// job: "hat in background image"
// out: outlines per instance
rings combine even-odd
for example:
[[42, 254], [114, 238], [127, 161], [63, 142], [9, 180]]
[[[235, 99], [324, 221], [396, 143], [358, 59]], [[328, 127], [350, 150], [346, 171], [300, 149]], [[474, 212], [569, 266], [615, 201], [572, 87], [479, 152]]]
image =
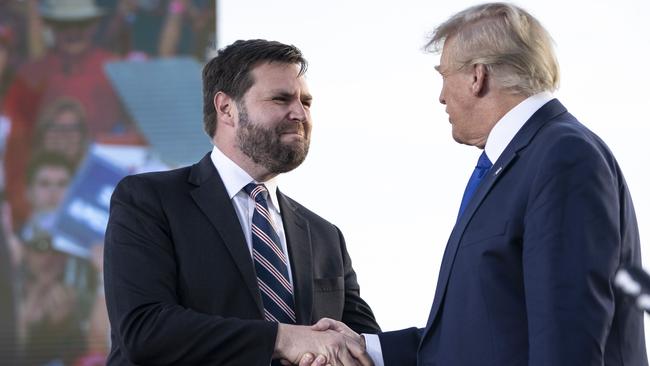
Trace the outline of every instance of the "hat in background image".
[[94, 0], [41, 0], [39, 9], [41, 17], [47, 20], [63, 22], [70, 22], [91, 20], [99, 17], [105, 14], [105, 10], [96, 5]]

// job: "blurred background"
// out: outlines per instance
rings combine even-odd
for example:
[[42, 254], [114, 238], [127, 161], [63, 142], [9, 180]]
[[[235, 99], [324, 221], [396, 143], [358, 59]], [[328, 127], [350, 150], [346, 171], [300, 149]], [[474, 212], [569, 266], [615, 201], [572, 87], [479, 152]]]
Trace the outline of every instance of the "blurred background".
[[[292, 0], [0, 0], [0, 150], [2, 154], [2, 203], [0, 233], [0, 365], [103, 365], [109, 346], [101, 273], [103, 233], [108, 215], [108, 204], [113, 187], [126, 174], [177, 167], [198, 161], [211, 147], [202, 129], [200, 69], [215, 50], [239, 39], [270, 38], [300, 47], [310, 63], [307, 79], [314, 98], [312, 110], [314, 125], [311, 151], [304, 165], [280, 178], [280, 189], [343, 229], [364, 296], [384, 330], [425, 325], [433, 296], [440, 262], [467, 179], [481, 151], [453, 142], [444, 108], [437, 102], [441, 81], [434, 69], [439, 57], [421, 51], [435, 25], [477, 1], [372, 0], [312, 2]], [[635, 204], [643, 244], [650, 229], [650, 198], [649, 154], [645, 149], [650, 131], [648, 112], [650, 76], [642, 64], [650, 55], [650, 3], [644, 0], [594, 1], [524, 0], [515, 2], [535, 15], [554, 37], [561, 70], [561, 86], [556, 95], [574, 115], [603, 138], [611, 148], [625, 173]], [[650, 263], [650, 244], [643, 245], [645, 263]]]
[[202, 133], [200, 71], [203, 63], [213, 52], [216, 38], [215, 1], [205, 0], [1, 0], [0, 5], [0, 144], [2, 155], [2, 200], [0, 237], [0, 365], [103, 365], [109, 349], [109, 328], [103, 292], [102, 269], [103, 236], [108, 216], [108, 205], [115, 185], [124, 175], [145, 171], [166, 169], [194, 162], [210, 149], [209, 139]]

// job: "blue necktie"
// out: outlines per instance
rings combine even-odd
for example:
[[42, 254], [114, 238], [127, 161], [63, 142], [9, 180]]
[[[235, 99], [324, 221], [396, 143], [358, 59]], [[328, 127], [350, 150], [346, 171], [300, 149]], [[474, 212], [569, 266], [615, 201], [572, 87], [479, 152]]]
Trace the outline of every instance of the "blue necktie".
[[252, 244], [253, 260], [264, 307], [265, 320], [291, 324], [296, 322], [294, 307], [293, 289], [289, 281], [287, 259], [280, 245], [280, 241], [277, 232], [273, 226], [265, 196], [268, 192], [264, 185], [251, 183], [244, 187], [244, 191], [255, 201], [255, 208], [252, 219]]
[[461, 217], [467, 205], [471, 199], [475, 191], [483, 178], [492, 166], [491, 162], [484, 151], [479, 158], [476, 166], [467, 184], [464, 194], [462, 198], [461, 205], [459, 210], [458, 217], [459, 219]]

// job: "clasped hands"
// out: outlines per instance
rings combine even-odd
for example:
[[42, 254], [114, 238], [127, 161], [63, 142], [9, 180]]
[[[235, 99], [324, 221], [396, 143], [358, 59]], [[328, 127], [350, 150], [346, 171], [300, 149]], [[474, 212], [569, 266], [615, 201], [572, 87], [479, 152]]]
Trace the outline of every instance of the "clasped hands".
[[283, 365], [316, 366], [374, 366], [366, 351], [364, 338], [350, 329], [343, 323], [327, 318], [323, 318], [312, 326], [303, 326], [283, 324], [279, 324], [275, 347], [274, 358], [280, 358]]

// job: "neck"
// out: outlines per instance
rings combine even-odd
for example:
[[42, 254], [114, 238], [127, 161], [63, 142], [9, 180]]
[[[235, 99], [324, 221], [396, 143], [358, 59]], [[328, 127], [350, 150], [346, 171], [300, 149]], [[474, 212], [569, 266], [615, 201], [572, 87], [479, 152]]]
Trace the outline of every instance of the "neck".
[[499, 92], [491, 96], [489, 102], [485, 103], [485, 107], [481, 113], [485, 116], [486, 126], [486, 132], [478, 143], [472, 144], [483, 150], [484, 148], [489, 134], [493, 128], [503, 116], [527, 98], [527, 96], [519, 94], [511, 94], [500, 90]]
[[265, 182], [277, 176], [277, 173], [270, 172], [268, 169], [256, 163], [249, 157], [239, 150], [232, 142], [228, 144], [216, 137], [213, 142], [218, 149], [226, 156], [241, 168], [257, 182]]

